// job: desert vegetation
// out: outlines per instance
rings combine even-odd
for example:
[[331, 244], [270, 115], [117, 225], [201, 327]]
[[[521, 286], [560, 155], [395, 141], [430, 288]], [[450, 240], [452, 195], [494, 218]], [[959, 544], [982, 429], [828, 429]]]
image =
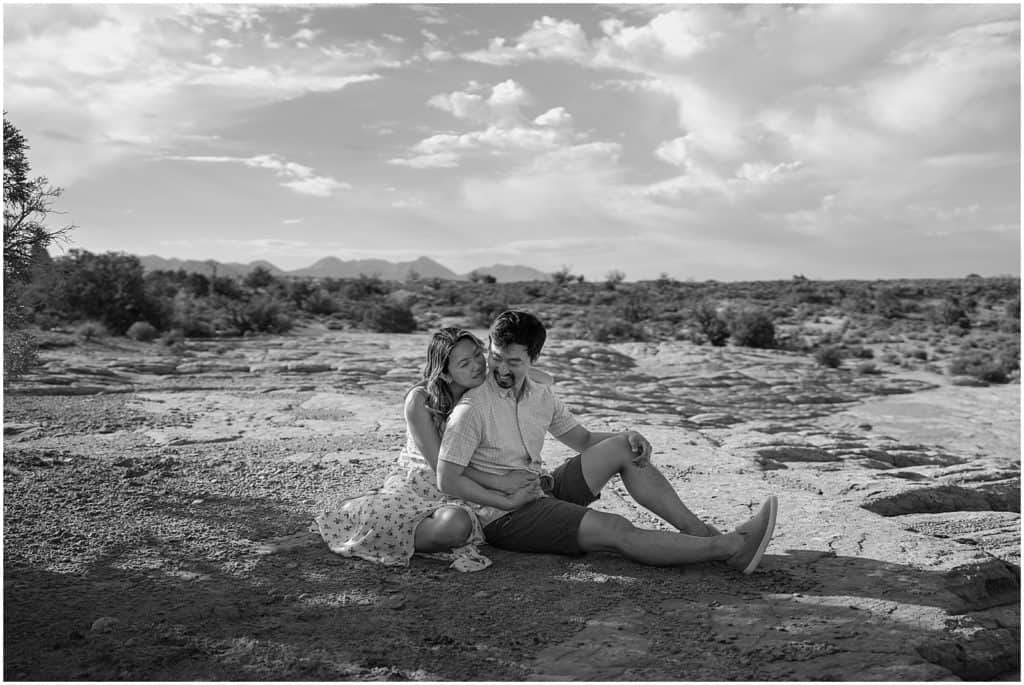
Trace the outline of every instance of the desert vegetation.
[[491, 275], [473, 272], [467, 282], [410, 276], [405, 282], [387, 281], [372, 273], [349, 279], [280, 276], [259, 265], [242, 276], [218, 274], [216, 262], [209, 262], [209, 273], [145, 270], [137, 256], [113, 252], [97, 254], [75, 248], [53, 259], [48, 250], [74, 227], [52, 228], [53, 203], [62, 193], [43, 177], [31, 178], [26, 141], [5, 117], [4, 232], [4, 336], [5, 382], [34, 367], [37, 347], [120, 335], [143, 343], [173, 347], [185, 339], [285, 333], [296, 326], [319, 322], [332, 329], [409, 333], [449, 324], [484, 329], [497, 312], [514, 307], [533, 309], [557, 335], [608, 343], [683, 339], [701, 345], [775, 349], [812, 356], [823, 368], [875, 374], [890, 366], [1001, 383], [1019, 380], [1020, 277], [863, 281], [813, 281], [799, 274], [786, 281], [752, 282], [680, 281], [665, 274], [654, 280], [627, 282], [623, 270], [610, 269], [603, 282], [590, 282], [564, 265], [545, 281], [500, 283]]
[[481, 278], [463, 282], [416, 278], [403, 282], [385, 281], [372, 274], [353, 279], [305, 279], [275, 275], [259, 267], [242, 277], [172, 271], [144, 271], [137, 257], [116, 253], [96, 254], [72, 249], [66, 256], [40, 259], [19, 290], [23, 321], [40, 336], [52, 339], [54, 334], [90, 339], [111, 335], [170, 346], [184, 338], [209, 338], [285, 332], [296, 326], [319, 322], [333, 329], [407, 333], [447, 324], [483, 328], [502, 309], [520, 307], [536, 311], [558, 335], [610, 343], [639, 341], [686, 340], [702, 345], [775, 349], [812, 356], [823, 367], [871, 374], [886, 365], [1003, 383], [1019, 379], [1020, 280], [1012, 277], [881, 281], [810, 281], [804, 278], [767, 282], [684, 282], [665, 277], [650, 281], [626, 282], [617, 270], [604, 282], [587, 282], [562, 269], [551, 281], [507, 283]]

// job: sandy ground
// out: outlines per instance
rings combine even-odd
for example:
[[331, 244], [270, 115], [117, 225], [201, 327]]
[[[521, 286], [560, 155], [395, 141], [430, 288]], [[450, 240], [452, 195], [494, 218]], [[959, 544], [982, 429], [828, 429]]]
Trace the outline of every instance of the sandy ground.
[[[311, 329], [284, 337], [188, 343], [183, 352], [120, 340], [45, 351], [45, 369], [10, 387], [4, 397], [4, 676], [6, 680], [831, 680], [1017, 679], [1019, 675], [1020, 456], [1020, 386], [959, 387], [940, 376], [889, 369], [873, 377], [819, 368], [808, 358], [782, 352], [701, 348], [684, 342], [601, 345], [569, 340], [550, 342], [540, 363], [557, 377], [559, 392], [588, 426], [602, 431], [637, 427], [655, 444], [655, 462], [694, 509], [725, 530], [743, 520], [770, 493], [783, 503], [776, 535], [760, 570], [746, 577], [717, 564], [648, 569], [608, 554], [567, 557], [513, 554], [484, 546], [494, 565], [480, 573], [458, 573], [443, 561], [416, 557], [408, 568], [390, 569], [333, 555], [323, 545], [267, 557], [254, 553], [258, 542], [303, 529], [326, 498], [353, 495], [379, 485], [403, 440], [400, 399], [417, 374], [427, 335], [386, 336]], [[640, 526], [668, 527], [635, 505], [614, 480], [596, 507], [624, 514]], [[553, 442], [544, 455], [553, 467], [569, 454]]]

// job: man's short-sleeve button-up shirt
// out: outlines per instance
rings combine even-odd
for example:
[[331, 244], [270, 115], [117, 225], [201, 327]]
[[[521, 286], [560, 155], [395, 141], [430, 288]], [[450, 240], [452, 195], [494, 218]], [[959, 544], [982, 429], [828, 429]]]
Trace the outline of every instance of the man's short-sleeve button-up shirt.
[[550, 386], [526, 380], [521, 397], [517, 401], [515, 389], [504, 389], [497, 385], [492, 375], [488, 374], [485, 383], [466, 392], [457, 404], [448, 420], [439, 451], [439, 459], [464, 466], [472, 463], [473, 467], [485, 472], [501, 475], [511, 470], [524, 469], [541, 472], [543, 464], [541, 452], [546, 432], [557, 438], [579, 424]]

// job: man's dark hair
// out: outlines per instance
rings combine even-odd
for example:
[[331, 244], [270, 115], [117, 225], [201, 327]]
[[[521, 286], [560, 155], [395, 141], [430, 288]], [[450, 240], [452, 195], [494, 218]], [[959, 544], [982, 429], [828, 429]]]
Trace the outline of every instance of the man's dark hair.
[[531, 361], [535, 361], [539, 355], [546, 340], [546, 329], [538, 318], [528, 312], [516, 310], [510, 310], [502, 313], [495, 319], [490, 328], [490, 335], [492, 343], [499, 347], [506, 347], [512, 344], [523, 345], [526, 349]]

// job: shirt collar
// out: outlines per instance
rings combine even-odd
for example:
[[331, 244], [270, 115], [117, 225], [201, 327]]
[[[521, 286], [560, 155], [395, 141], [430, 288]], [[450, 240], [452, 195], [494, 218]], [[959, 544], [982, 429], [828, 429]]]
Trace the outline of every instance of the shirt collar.
[[[492, 373], [487, 372], [487, 382], [495, 393], [502, 397], [517, 400], [515, 387], [506, 389], [498, 385]], [[531, 394], [533, 389], [531, 380], [526, 376], [522, 388], [522, 398], [526, 398]]]

